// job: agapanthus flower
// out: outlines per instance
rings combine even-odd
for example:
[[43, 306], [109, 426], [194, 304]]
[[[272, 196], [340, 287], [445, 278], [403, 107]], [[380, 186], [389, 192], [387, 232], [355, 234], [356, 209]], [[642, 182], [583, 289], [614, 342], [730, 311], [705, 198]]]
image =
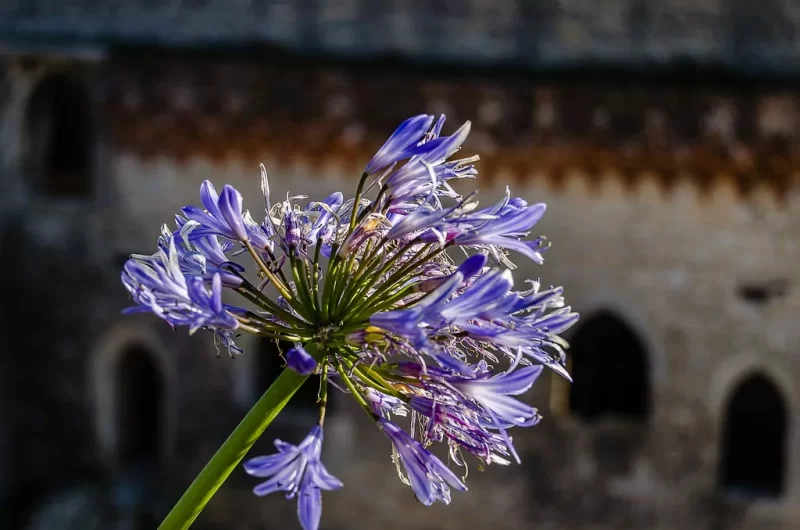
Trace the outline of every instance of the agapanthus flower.
[[279, 452], [272, 455], [253, 458], [244, 463], [245, 471], [252, 476], [269, 479], [254, 488], [254, 494], [261, 496], [280, 491], [286, 492], [286, 497], [290, 499], [298, 497], [298, 516], [304, 530], [318, 530], [322, 509], [321, 490], [329, 491], [342, 487], [341, 481], [329, 473], [320, 460], [323, 436], [322, 426], [316, 425], [307, 437], [297, 446], [276, 439], [274, 443]]
[[466, 492], [467, 488], [463, 483], [442, 461], [423, 447], [421, 443], [413, 438], [400, 427], [390, 421], [379, 417], [378, 422], [379, 427], [391, 441], [396, 455], [398, 466], [402, 465], [406, 473], [404, 481], [411, 486], [417, 499], [425, 505], [431, 505], [434, 501], [438, 500], [446, 504], [450, 503], [450, 487]]
[[[512, 274], [514, 256], [541, 264], [548, 241], [530, 234], [546, 211], [545, 205], [512, 196], [510, 190], [495, 204], [482, 209], [472, 196], [460, 197], [449, 184], [452, 179], [476, 177], [478, 156], [457, 156], [470, 130], [469, 121], [449, 135], [443, 135], [444, 117], [421, 115], [405, 120], [368, 163], [352, 198], [337, 192], [319, 200], [290, 195], [274, 202], [266, 170], [261, 166], [261, 188], [265, 207], [263, 220], [243, 209], [241, 193], [227, 185], [219, 195], [210, 181], [201, 184], [201, 207], [185, 206], [176, 218], [177, 227], [164, 229], [155, 256], [132, 256], [125, 266], [122, 279], [141, 311], [152, 311], [172, 325], [213, 331], [216, 342], [234, 354], [242, 351], [232, 342], [237, 333], [249, 333], [294, 344], [284, 355], [287, 368], [304, 377], [320, 377], [320, 423], [298, 447], [276, 441], [280, 454], [248, 460], [246, 472], [271, 479], [256, 488], [258, 495], [280, 490], [299, 497], [299, 516], [304, 529], [317, 528], [321, 511], [320, 490], [340, 487], [320, 463], [322, 430], [329, 387], [350, 394], [389, 439], [400, 476], [422, 503], [449, 502], [451, 490], [467, 490], [460, 474], [473, 459], [483, 466], [521, 460], [511, 438], [512, 430], [535, 425], [542, 419], [537, 409], [521, 399], [546, 367], [569, 379], [565, 366], [567, 343], [560, 337], [579, 317], [564, 301], [562, 287], [544, 287], [538, 280], [521, 289]], [[449, 465], [435, 456], [427, 447], [438, 442], [447, 447]], [[241, 296], [238, 305], [223, 304], [222, 293]], [[232, 259], [244, 254], [253, 259], [250, 267]]]

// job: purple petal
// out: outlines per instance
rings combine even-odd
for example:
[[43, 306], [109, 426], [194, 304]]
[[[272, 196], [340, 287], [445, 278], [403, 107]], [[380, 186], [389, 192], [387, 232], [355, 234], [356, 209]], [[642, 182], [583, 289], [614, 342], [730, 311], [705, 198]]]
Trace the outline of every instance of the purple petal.
[[518, 395], [523, 393], [530, 389], [539, 376], [543, 371], [543, 365], [521, 367], [510, 373], [506, 372], [498, 376], [480, 380], [470, 381], [468, 385], [479, 387], [484, 390], [496, 393], [511, 395]]
[[431, 126], [433, 122], [433, 116], [427, 115], [419, 115], [408, 119], [401, 124], [377, 152], [364, 170], [365, 173], [370, 174], [376, 173], [382, 170], [401, 159], [408, 158], [413, 155], [404, 153], [408, 148], [413, 146], [420, 141]]
[[222, 217], [226, 222], [231, 231], [235, 234], [238, 239], [242, 241], [246, 241], [248, 236], [242, 217], [242, 196], [236, 189], [227, 184], [223, 189], [219, 202], [219, 210]]
[[320, 489], [309, 484], [302, 487], [299, 493], [298, 504], [298, 517], [304, 530], [316, 530], [318, 529], [322, 511], [322, 502]]
[[299, 453], [292, 454], [288, 453], [277, 453], [272, 455], [256, 457], [244, 462], [243, 466], [247, 474], [258, 477], [268, 477], [274, 474], [280, 468], [291, 464], [297, 457]]
[[295, 464], [285, 466], [278, 469], [276, 473], [268, 480], [260, 484], [253, 489], [254, 494], [258, 496], [263, 496], [280, 491], [291, 491], [296, 485], [299, 480], [302, 466]]
[[307, 471], [314, 485], [319, 488], [325, 490], [334, 490], [342, 487], [343, 483], [337, 478], [330, 474], [320, 461], [313, 461], [308, 464]]
[[459, 272], [461, 272], [465, 279], [469, 279], [479, 273], [483, 268], [487, 260], [486, 256], [482, 254], [476, 254], [466, 259], [458, 268]]
[[217, 313], [223, 312], [222, 299], [222, 278], [220, 274], [216, 273], [213, 277], [212, 283], [211, 306], [212, 310]]
[[212, 217], [219, 218], [221, 217], [220, 212], [218, 207], [219, 197], [213, 184], [209, 180], [205, 180], [201, 185], [200, 194], [202, 204]]

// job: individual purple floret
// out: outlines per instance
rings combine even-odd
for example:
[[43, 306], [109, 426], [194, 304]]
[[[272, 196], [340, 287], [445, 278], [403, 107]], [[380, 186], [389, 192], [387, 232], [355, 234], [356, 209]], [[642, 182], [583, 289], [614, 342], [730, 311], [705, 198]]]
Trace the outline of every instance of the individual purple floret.
[[252, 476], [269, 479], [254, 487], [255, 495], [261, 496], [280, 491], [285, 492], [287, 499], [298, 498], [298, 517], [304, 530], [318, 530], [322, 508], [321, 490], [334, 490], [342, 487], [342, 483], [328, 472], [320, 460], [323, 437], [323, 428], [317, 424], [300, 444], [296, 446], [276, 439], [274, 443], [279, 452], [268, 456], [261, 456], [250, 459], [244, 463], [245, 471]]
[[406, 473], [404, 480], [411, 485], [417, 499], [423, 504], [427, 506], [438, 500], [446, 504], [450, 503], [450, 488], [465, 492], [467, 488], [463, 483], [445, 464], [397, 425], [381, 417], [378, 421], [378, 426], [390, 440]]

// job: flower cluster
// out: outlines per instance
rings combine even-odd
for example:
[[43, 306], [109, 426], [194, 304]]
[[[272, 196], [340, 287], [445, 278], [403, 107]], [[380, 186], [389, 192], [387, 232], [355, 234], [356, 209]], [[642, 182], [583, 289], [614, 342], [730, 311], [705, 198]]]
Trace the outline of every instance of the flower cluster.
[[[507, 193], [497, 204], [481, 209], [472, 197], [460, 197], [449, 184], [450, 180], [476, 177], [475, 157], [455, 158], [470, 130], [469, 121], [450, 136], [442, 135], [444, 119], [422, 114], [403, 122], [366, 166], [353, 199], [336, 192], [320, 202], [298, 203], [306, 197], [289, 197], [274, 204], [263, 165], [261, 185], [266, 214], [260, 223], [244, 208], [241, 194], [229, 185], [219, 193], [209, 181], [201, 184], [201, 207], [186, 206], [177, 217], [174, 230], [164, 226], [156, 255], [131, 257], [124, 268], [122, 281], [141, 310], [151, 311], [173, 326], [188, 326], [190, 333], [208, 329], [232, 356], [243, 353], [233, 341], [241, 331], [295, 344], [285, 355], [287, 367], [304, 376], [317, 373], [321, 378], [320, 421], [297, 447], [277, 440], [278, 454], [251, 459], [244, 465], [248, 474], [269, 479], [254, 489], [258, 496], [281, 490], [298, 497], [299, 519], [306, 530], [318, 528], [321, 511], [321, 490], [332, 490], [343, 485], [321, 465], [322, 423], [328, 385], [352, 395], [391, 443], [401, 479], [410, 486], [420, 503], [449, 502], [451, 489], [467, 490], [459, 475], [427, 449], [434, 441], [445, 444], [454, 467], [466, 467], [469, 454], [482, 464], [520, 462], [508, 430], [540, 422], [537, 410], [519, 400], [546, 367], [569, 379], [564, 367], [566, 343], [559, 335], [579, 319], [564, 302], [561, 287], [542, 288], [538, 281], [519, 291], [511, 274], [515, 255], [539, 264], [548, 245], [544, 238], [526, 239], [545, 212], [545, 204], [530, 204]], [[238, 254], [249, 254], [254, 265], [251, 274], [231, 259]], [[223, 291], [235, 292], [243, 298], [239, 307], [222, 303]], [[448, 251], [457, 248], [467, 258], [456, 264]], [[399, 418], [410, 417], [410, 427], [404, 430]]]

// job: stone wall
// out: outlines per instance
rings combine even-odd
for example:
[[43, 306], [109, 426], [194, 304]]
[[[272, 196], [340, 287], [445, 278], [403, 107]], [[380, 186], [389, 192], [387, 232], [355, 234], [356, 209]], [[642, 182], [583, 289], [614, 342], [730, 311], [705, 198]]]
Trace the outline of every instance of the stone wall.
[[[424, 510], [394, 481], [385, 441], [351, 408], [354, 419], [341, 420], [334, 414], [328, 437], [331, 465], [349, 487], [329, 495], [326, 517], [331, 527], [372, 528], [378, 526], [456, 528], [469, 523], [479, 528], [519, 528], [525, 520], [555, 528], [714, 528], [736, 523], [752, 529], [777, 519], [776, 528], [793, 528], [797, 518], [800, 454], [795, 443], [787, 457], [788, 494], [782, 504], [729, 505], [716, 494], [723, 407], [739, 379], [758, 369], [767, 372], [783, 392], [792, 411], [799, 405], [795, 380], [800, 371], [794, 348], [800, 338], [793, 323], [800, 310], [797, 292], [757, 307], [738, 297], [739, 286], [781, 277], [793, 285], [798, 279], [794, 264], [798, 250], [792, 242], [799, 203], [793, 191], [781, 207], [766, 193], [743, 202], [729, 185], [720, 184], [705, 195], [687, 182], [665, 198], [655, 181], [643, 181], [631, 191], [624, 188], [612, 172], [594, 189], [582, 174], [570, 174], [563, 189], [553, 190], [544, 179], [533, 174], [523, 183], [496, 173], [494, 183], [480, 193], [487, 200], [496, 198], [506, 183], [527, 200], [548, 202], [548, 213], [538, 229], [555, 243], [541, 269], [524, 266], [514, 275], [517, 280], [541, 276], [544, 282], [565, 286], [567, 299], [586, 317], [601, 309], [613, 309], [640, 335], [647, 348], [654, 405], [648, 427], [616, 425], [587, 426], [578, 420], [546, 413], [543, 425], [517, 435], [517, 444], [524, 449], [522, 468], [486, 471], [485, 482], [477, 472], [470, 475], [473, 492], [455, 497], [451, 509]], [[170, 198], [191, 197], [198, 182], [207, 177], [255, 192], [256, 172], [236, 166], [189, 163], [180, 170], [168, 160], [144, 164], [125, 158], [117, 171], [121, 182], [133, 182], [135, 175], [148, 175], [161, 182], [170, 182]], [[272, 172], [276, 195], [289, 188], [320, 196], [339, 186], [352, 187], [360, 166], [349, 166], [350, 179], [338, 177], [346, 168], [321, 170], [322, 180], [306, 179], [307, 171], [264, 160]], [[220, 499], [219, 516], [248, 509], [246, 497], [230, 499], [236, 510]], [[546, 377], [530, 398], [547, 411], [549, 383]], [[351, 521], [354, 505], [365, 512], [363, 524]], [[483, 506], [482, 495], [498, 499], [494, 508]], [[143, 215], [155, 220], [167, 214], [153, 210]], [[269, 514], [276, 501], [265, 501]]]
[[[793, 288], [758, 305], [740, 297], [741, 288], [780, 280], [791, 287], [798, 281], [796, 236], [800, 231], [800, 209], [794, 159], [786, 146], [796, 143], [794, 113], [776, 140], [756, 127], [737, 129], [724, 124], [704, 135], [699, 123], [671, 129], [670, 167], [649, 167], [643, 154], [631, 172], [616, 157], [602, 165], [552, 155], [553, 162], [539, 163], [541, 148], [572, 143], [579, 154], [592, 145], [591, 121], [565, 122], [561, 132], [553, 132], [552, 121], [535, 122], [530, 87], [516, 88], [517, 99], [493, 95], [493, 102], [530, 105], [520, 127], [530, 135], [503, 132], [505, 115], [465, 97], [487, 87], [467, 77], [458, 91], [438, 80], [419, 82], [419, 96], [394, 92], [396, 100], [361, 99], [341, 73], [331, 76], [331, 98], [320, 102], [322, 119], [315, 122], [301, 90], [285, 100], [272, 87], [263, 100], [251, 95], [271, 70], [253, 69], [253, 81], [243, 100], [265, 105], [207, 120], [209, 138], [194, 144], [201, 131], [185, 118], [205, 115], [186, 101], [235, 101], [236, 91], [190, 80], [173, 83], [145, 82], [148, 73], [124, 61], [95, 67], [100, 74], [80, 77], [97, 106], [99, 130], [108, 143], [96, 180], [97, 196], [70, 200], [45, 196], [18, 162], [26, 98], [37, 84], [24, 74], [13, 80], [2, 129], [3, 184], [24, 190], [3, 216], [3, 306], [16, 308], [7, 315], [5, 355], [14, 372], [16, 492], [36, 499], [82, 482], [109, 481], [113, 492], [120, 472], [115, 462], [114, 371], [120, 351], [134, 341], [147, 347], [164, 383], [162, 465], [161, 508], [173, 502], [258, 395], [253, 355], [217, 358], [210, 336], [175, 334], [154, 317], [118, 315], [128, 302], [117, 275], [125, 254], [152, 250], [160, 227], [185, 203], [199, 203], [198, 188], [204, 179], [233, 184], [246, 195], [246, 206], [259, 214], [258, 161], [268, 167], [276, 196], [290, 190], [319, 198], [336, 189], [352, 190], [370, 149], [407, 114], [433, 109], [444, 98], [461, 120], [477, 114], [475, 137], [465, 151], [489, 152], [485, 177], [478, 181], [483, 201], [497, 200], [507, 183], [526, 200], [547, 202], [550, 209], [537, 230], [554, 242], [543, 267], [521, 266], [514, 278], [541, 277], [545, 284], [565, 285], [567, 300], [586, 317], [610, 308], [638, 334], [646, 348], [653, 406], [646, 423], [590, 423], [550, 411], [550, 376], [543, 377], [529, 397], [546, 415], [541, 426], [514, 435], [524, 465], [470, 473], [470, 494], [455, 494], [451, 507], [423, 508], [396, 478], [386, 441], [346, 399], [338, 400], [328, 422], [326, 450], [331, 469], [348, 487], [326, 495], [325, 528], [517, 528], [534, 525], [554, 529], [795, 528], [800, 517], [800, 452], [796, 422], [800, 398], [797, 393], [800, 293]], [[731, 502], [716, 490], [723, 411], [736, 382], [756, 369], [766, 373], [783, 394], [790, 416], [786, 461], [787, 491], [779, 502]], [[280, 498], [260, 500], [248, 493], [254, 482], [238, 471], [197, 523], [200, 529], [295, 525], [295, 505]], [[618, 158], [644, 140], [613, 112], [607, 124], [608, 152]], [[680, 146], [694, 147], [724, 147], [705, 176], [692, 171], [702, 166], [682, 162]], [[621, 89], [607, 81], [578, 93], [596, 92], [600, 101], [618, 101]], [[341, 111], [372, 102], [388, 107], [380, 118]], [[218, 125], [242, 115], [261, 132], [226, 137], [241, 124]], [[642, 124], [654, 98], [629, 105], [632, 122]], [[753, 91], [732, 109], [752, 109], [771, 96]], [[695, 91], [692, 87], [672, 90], [676, 114]], [[272, 431], [296, 442], [306, 429], [283, 425]], [[549, 88], [569, 106], [574, 91], [560, 83]], [[705, 87], [698, 110], [718, 96]], [[228, 138], [216, 156], [209, 139]], [[742, 187], [739, 175], [753, 175], [756, 184]], [[317, 71], [300, 71], [298, 79], [317, 79]], [[749, 152], [754, 164], [741, 166], [741, 152]], [[267, 436], [253, 453], [271, 451]], [[157, 81], [169, 68], [161, 66], [152, 74]], [[792, 90], [775, 89], [793, 102]], [[196, 60], [187, 71], [203, 73]], [[488, 89], [506, 90], [499, 81]]]

